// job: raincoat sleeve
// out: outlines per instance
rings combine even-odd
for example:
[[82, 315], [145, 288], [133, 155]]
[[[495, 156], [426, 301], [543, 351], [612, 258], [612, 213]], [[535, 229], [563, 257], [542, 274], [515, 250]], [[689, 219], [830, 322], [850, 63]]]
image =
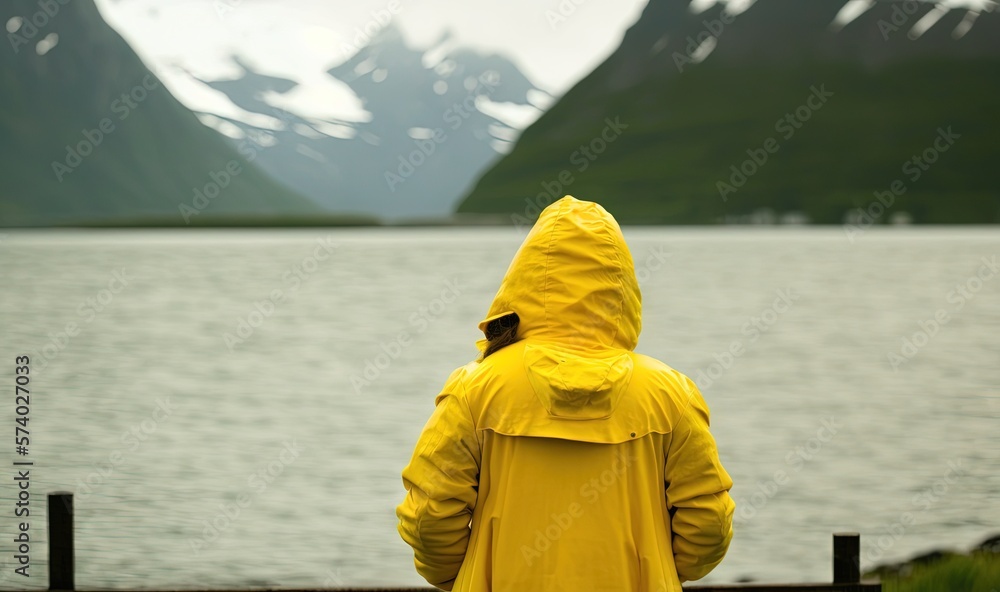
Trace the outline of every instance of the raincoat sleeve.
[[460, 368], [449, 378], [442, 393], [438, 395], [434, 412], [422, 431], [410, 462], [402, 474], [407, 496], [396, 512], [399, 521], [398, 530], [404, 541], [413, 548], [416, 571], [431, 584], [445, 590], [450, 590], [463, 562], [469, 541], [471, 516], [477, 501], [480, 455], [480, 449], [470, 409], [461, 390], [460, 379], [463, 373]]
[[689, 398], [687, 406], [671, 433], [665, 464], [665, 478], [667, 507], [671, 515], [672, 545], [677, 573], [682, 582], [702, 578], [720, 563], [727, 552], [732, 536], [732, 524], [735, 505], [728, 493], [734, 483], [720, 463], [715, 441], [709, 430], [709, 417], [707, 405], [694, 383], [688, 379]]

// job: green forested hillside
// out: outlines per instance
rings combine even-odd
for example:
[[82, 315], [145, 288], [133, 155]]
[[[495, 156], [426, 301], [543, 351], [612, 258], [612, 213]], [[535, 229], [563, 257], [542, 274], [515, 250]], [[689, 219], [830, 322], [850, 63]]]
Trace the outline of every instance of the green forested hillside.
[[[565, 193], [602, 202], [624, 223], [707, 223], [745, 220], [764, 209], [783, 215], [803, 212], [813, 223], [840, 223], [857, 207], [868, 209], [882, 221], [904, 213], [918, 223], [1000, 223], [1000, 193], [992, 167], [1000, 156], [1000, 109], [1000, 15], [981, 14], [970, 31], [958, 40], [952, 34], [966, 16], [964, 11], [952, 11], [918, 40], [907, 38], [907, 31], [929, 8], [895, 18], [904, 3], [883, 2], [838, 32], [829, 27], [843, 1], [759, 0], [748, 12], [732, 18], [718, 8], [693, 16], [679, 0], [653, 0], [614, 54], [523, 133], [515, 149], [482, 177], [458, 211], [530, 217], [536, 210], [524, 200], [544, 203]], [[717, 46], [704, 62], [694, 64], [698, 42], [712, 35]], [[875, 191], [889, 207], [877, 206]]]
[[[39, 2], [14, 0], [0, 4], [0, 23], [7, 24], [7, 46], [0, 53], [0, 142], [0, 226], [40, 226], [83, 223], [87, 224], [129, 221], [182, 225], [233, 216], [256, 217], [279, 213], [286, 216], [307, 216], [321, 211], [318, 206], [270, 179], [253, 165], [251, 150], [240, 154], [219, 133], [202, 125], [190, 111], [180, 104], [119, 36], [103, 21], [92, 0], [43, 3], [56, 13], [48, 16]], [[46, 39], [53, 40], [58, 36], [56, 45], [44, 53]]]

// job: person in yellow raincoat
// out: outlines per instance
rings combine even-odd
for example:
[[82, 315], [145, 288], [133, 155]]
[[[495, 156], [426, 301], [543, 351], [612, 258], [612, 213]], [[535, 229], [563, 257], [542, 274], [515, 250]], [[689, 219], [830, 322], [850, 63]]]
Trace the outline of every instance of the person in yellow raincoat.
[[478, 343], [483, 357], [453, 372], [435, 401], [435, 408], [402, 475], [407, 495], [396, 511], [400, 536], [413, 548], [417, 572], [438, 589], [461, 591], [630, 591], [671, 592], [681, 590], [681, 582], [705, 577], [723, 558], [731, 541], [734, 504], [728, 493], [733, 482], [719, 461], [705, 402], [691, 379], [661, 362], [634, 352], [641, 329], [641, 298], [632, 258], [616, 220], [600, 205], [566, 196], [545, 209], [514, 257], [486, 318], [478, 325], [487, 337]]

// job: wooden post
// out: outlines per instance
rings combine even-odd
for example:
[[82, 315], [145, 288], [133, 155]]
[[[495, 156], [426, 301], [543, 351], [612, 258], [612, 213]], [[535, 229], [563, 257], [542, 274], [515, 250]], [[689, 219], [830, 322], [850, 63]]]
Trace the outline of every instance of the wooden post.
[[833, 584], [852, 583], [860, 583], [860, 535], [856, 533], [833, 533]]
[[70, 591], [75, 590], [74, 575], [73, 507], [73, 494], [69, 492], [53, 492], [48, 495], [48, 527], [49, 549], [49, 590], [63, 590]]

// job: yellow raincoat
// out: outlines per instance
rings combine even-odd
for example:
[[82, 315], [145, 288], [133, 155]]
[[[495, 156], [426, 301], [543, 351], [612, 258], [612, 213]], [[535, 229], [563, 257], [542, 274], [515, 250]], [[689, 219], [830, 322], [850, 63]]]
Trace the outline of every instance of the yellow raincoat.
[[723, 559], [731, 539], [734, 504], [728, 493], [733, 483], [719, 461], [704, 400], [692, 380], [655, 359], [634, 353], [641, 327], [641, 299], [633, 262], [617, 222], [601, 206], [566, 196], [545, 209], [513, 259], [481, 329], [493, 319], [516, 311], [520, 319], [517, 342], [451, 373], [402, 476], [408, 494], [397, 510], [399, 534], [414, 549], [416, 569], [431, 585], [454, 591], [632, 591], [679, 592], [681, 582], [703, 577]]

